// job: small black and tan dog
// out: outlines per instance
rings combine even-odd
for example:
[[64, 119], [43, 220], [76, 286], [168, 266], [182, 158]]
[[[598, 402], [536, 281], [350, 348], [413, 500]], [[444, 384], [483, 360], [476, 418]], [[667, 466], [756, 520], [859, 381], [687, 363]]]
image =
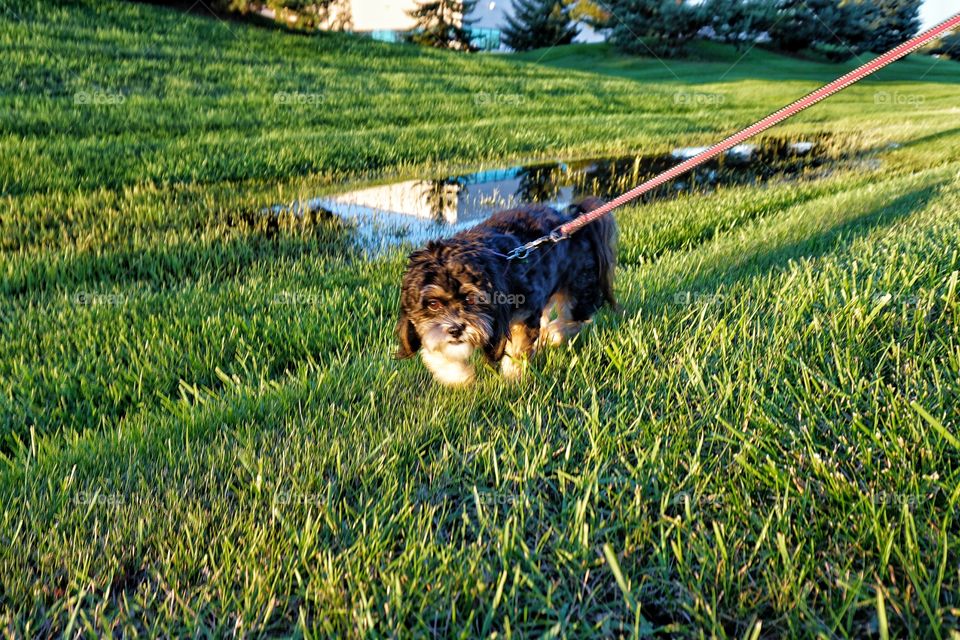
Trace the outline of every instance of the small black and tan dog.
[[397, 333], [400, 345], [397, 358], [408, 358], [421, 350], [424, 363], [438, 381], [451, 386], [469, 383], [475, 375], [470, 359], [474, 349], [481, 349], [491, 365], [500, 364], [503, 375], [510, 380], [521, 376], [530, 355], [542, 345], [558, 345], [574, 335], [605, 302], [616, 306], [613, 290], [616, 225], [611, 214], [594, 221], [563, 242], [543, 244], [524, 261], [508, 261], [503, 255], [523, 244], [550, 233], [556, 227], [603, 204], [599, 199], [589, 198], [561, 213], [549, 207], [536, 205], [499, 212], [476, 226], [447, 239], [429, 242], [426, 247], [411, 254], [402, 285]]

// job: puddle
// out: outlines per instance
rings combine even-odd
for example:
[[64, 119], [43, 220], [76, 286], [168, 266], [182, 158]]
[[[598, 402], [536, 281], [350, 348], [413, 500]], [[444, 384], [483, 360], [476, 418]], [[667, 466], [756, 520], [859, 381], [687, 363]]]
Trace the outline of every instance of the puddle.
[[[306, 211], [333, 214], [356, 229], [358, 244], [362, 249], [373, 252], [404, 242], [419, 244], [431, 238], [446, 236], [474, 225], [498, 210], [527, 203], [543, 203], [560, 208], [589, 194], [610, 199], [705, 149], [684, 147], [662, 155], [634, 155], [522, 166], [450, 176], [429, 180], [411, 180], [369, 187], [272, 209], [275, 213], [288, 212], [299, 215]], [[823, 174], [822, 168], [835, 165], [844, 159], [834, 154], [828, 137], [821, 136], [802, 140], [765, 139], [756, 144], [741, 145], [685, 175], [643, 196], [643, 201], [676, 197], [681, 194], [704, 193], [722, 186], [758, 184], [774, 180], [792, 180], [816, 177]]]

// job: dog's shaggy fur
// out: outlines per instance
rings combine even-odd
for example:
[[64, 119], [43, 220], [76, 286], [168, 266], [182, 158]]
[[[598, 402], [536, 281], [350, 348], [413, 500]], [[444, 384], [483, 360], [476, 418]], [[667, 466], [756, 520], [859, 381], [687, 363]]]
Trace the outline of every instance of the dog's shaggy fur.
[[422, 360], [438, 381], [449, 386], [469, 383], [475, 375], [469, 358], [475, 349], [481, 349], [492, 366], [499, 363], [504, 376], [513, 380], [521, 375], [530, 355], [540, 346], [560, 344], [577, 333], [605, 302], [616, 306], [613, 290], [616, 225], [611, 214], [596, 220], [562, 242], [542, 245], [523, 261], [508, 261], [502, 256], [518, 246], [542, 236], [576, 216], [600, 206], [601, 201], [593, 197], [569, 208], [565, 215], [545, 206], [531, 206], [499, 212], [475, 227], [444, 240], [434, 241], [410, 255], [408, 268], [403, 278], [397, 334], [400, 345], [397, 358], [407, 358], [422, 350]]

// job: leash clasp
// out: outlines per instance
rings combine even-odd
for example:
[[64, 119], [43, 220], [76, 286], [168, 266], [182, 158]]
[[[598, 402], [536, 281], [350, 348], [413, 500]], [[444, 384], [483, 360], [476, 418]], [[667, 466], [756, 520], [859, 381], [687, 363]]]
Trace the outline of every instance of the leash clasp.
[[541, 245], [549, 242], [554, 244], [559, 242], [568, 238], [569, 236], [565, 234], [559, 228], [553, 230], [549, 235], [543, 236], [516, 248], [510, 251], [506, 256], [507, 260], [523, 260], [527, 258], [531, 252], [536, 249]]

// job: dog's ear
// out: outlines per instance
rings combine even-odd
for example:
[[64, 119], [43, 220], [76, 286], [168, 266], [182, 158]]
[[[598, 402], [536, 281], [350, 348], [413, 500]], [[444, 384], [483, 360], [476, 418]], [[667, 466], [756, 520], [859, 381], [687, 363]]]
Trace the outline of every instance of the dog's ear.
[[394, 357], [397, 359], [405, 359], [414, 356], [421, 346], [421, 342], [413, 324], [405, 312], [402, 308], [396, 329], [396, 333], [399, 343], [399, 347]]
[[[491, 365], [495, 365], [503, 358], [508, 338], [508, 331], [501, 330], [498, 326], [493, 327], [493, 334], [490, 339], [483, 347], [483, 351], [486, 358]], [[494, 325], [501, 325], [501, 321], [495, 318]]]
[[583, 214], [598, 208], [604, 204], [603, 200], [594, 196], [589, 196], [580, 201], [569, 205], [567, 211], [568, 215], [575, 216]]
[[[510, 322], [512, 315], [512, 306], [505, 300], [498, 300], [492, 305], [491, 312], [493, 323], [490, 338], [483, 348], [484, 355], [491, 364], [499, 362], [503, 357], [510, 333]], [[505, 285], [502, 278], [495, 278], [492, 284], [495, 291], [505, 291]]]

